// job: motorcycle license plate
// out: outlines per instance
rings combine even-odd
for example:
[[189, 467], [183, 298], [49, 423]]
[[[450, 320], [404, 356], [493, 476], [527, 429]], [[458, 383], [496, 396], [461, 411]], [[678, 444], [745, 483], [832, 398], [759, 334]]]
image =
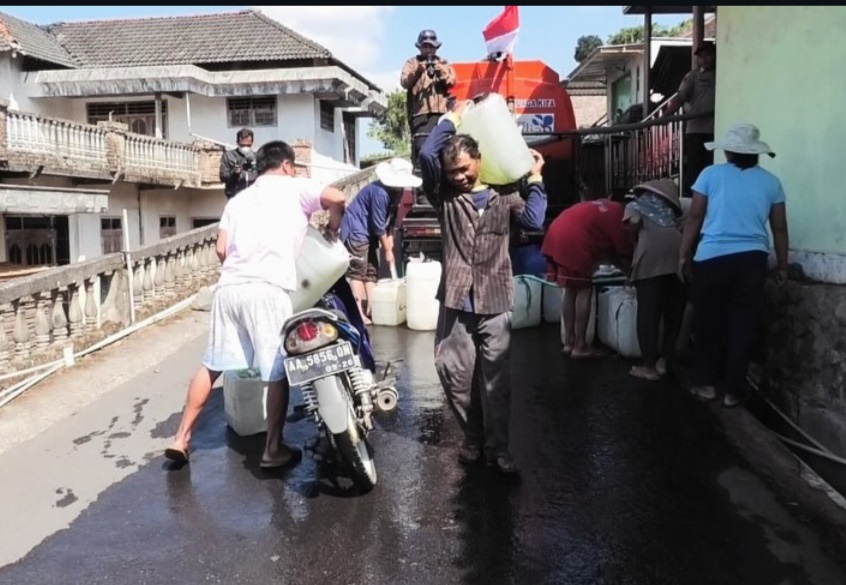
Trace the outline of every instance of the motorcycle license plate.
[[290, 357], [285, 360], [285, 368], [290, 386], [300, 386], [318, 379], [350, 370], [355, 366], [355, 355], [349, 341], [323, 348], [312, 353], [298, 356]]

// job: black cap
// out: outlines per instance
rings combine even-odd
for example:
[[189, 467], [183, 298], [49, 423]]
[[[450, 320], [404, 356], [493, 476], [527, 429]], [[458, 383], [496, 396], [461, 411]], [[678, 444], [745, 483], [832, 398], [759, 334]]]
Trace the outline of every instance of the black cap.
[[429, 44], [438, 49], [442, 44], [438, 41], [436, 31], [429, 29], [425, 29], [420, 32], [415, 46], [419, 49], [425, 44]]
[[696, 49], [693, 55], [698, 55], [704, 52], [709, 52], [713, 55], [717, 54], [716, 53], [716, 47], [714, 42], [708, 41], [702, 41]]

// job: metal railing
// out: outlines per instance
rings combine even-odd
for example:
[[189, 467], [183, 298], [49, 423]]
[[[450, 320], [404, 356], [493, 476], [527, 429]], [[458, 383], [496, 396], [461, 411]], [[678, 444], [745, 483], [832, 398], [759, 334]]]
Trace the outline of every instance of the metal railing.
[[685, 114], [660, 117], [656, 116], [636, 123], [595, 127], [562, 133], [541, 133], [525, 135], [533, 146], [564, 140], [572, 140], [575, 169], [573, 191], [585, 188], [595, 193], [602, 192], [608, 195], [615, 195], [630, 189], [633, 185], [649, 180], [663, 178], [677, 178], [682, 186], [683, 162], [683, 138], [686, 121], [709, 115], [705, 114]]

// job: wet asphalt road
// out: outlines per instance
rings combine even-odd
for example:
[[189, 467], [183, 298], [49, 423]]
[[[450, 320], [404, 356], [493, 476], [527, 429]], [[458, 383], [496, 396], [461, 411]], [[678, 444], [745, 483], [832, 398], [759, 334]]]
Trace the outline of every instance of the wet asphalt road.
[[[0, 583], [20, 585], [120, 583], [125, 585], [244, 584], [526, 584], [691, 585], [708, 584], [783, 585], [846, 583], [833, 554], [744, 464], [712, 427], [700, 406], [670, 384], [654, 385], [629, 379], [625, 361], [569, 362], [560, 356], [556, 327], [515, 332], [513, 443], [523, 473], [520, 482], [504, 479], [485, 469], [465, 470], [454, 460], [459, 431], [446, 407], [431, 363], [433, 334], [379, 327], [374, 334], [379, 359], [406, 357], [399, 412], [382, 420], [372, 436], [380, 484], [364, 497], [338, 488], [326, 477], [328, 470], [307, 453], [300, 465], [282, 474], [266, 475], [257, 468], [263, 437], [240, 439], [225, 427], [220, 390], [197, 428], [191, 465], [175, 471], [159, 455], [107, 489], [65, 529], [53, 534], [18, 562], [0, 569]], [[307, 420], [286, 425], [287, 442], [301, 447], [316, 434]], [[166, 438], [177, 428], [178, 412], [157, 424], [148, 440]]]

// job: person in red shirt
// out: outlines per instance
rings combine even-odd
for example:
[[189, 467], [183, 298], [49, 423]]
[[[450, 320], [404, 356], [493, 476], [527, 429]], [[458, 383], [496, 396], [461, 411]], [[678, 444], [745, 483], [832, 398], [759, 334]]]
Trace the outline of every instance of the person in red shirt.
[[587, 331], [592, 301], [592, 276], [600, 262], [608, 261], [628, 270], [633, 252], [633, 242], [623, 223], [625, 205], [606, 199], [579, 202], [568, 208], [555, 219], [547, 230], [541, 250], [548, 262], [547, 279], [565, 288], [565, 299], [562, 314], [568, 337], [563, 350], [565, 354], [577, 359], [602, 356], [603, 352], [587, 344]]

